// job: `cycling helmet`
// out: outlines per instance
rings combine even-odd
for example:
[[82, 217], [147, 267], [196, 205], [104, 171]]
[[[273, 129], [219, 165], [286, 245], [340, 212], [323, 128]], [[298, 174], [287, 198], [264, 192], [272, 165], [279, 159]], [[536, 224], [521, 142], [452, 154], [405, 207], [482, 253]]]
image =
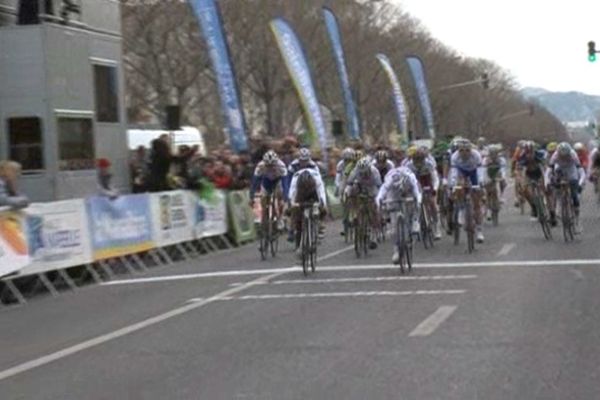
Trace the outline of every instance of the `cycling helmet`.
[[535, 148], [535, 142], [531, 141], [525, 141], [523, 145], [522, 144], [522, 149], [526, 151], [527, 152], [532, 152]]
[[304, 161], [309, 161], [311, 158], [311, 153], [309, 149], [307, 148], [301, 148], [299, 151], [299, 160]]
[[558, 144], [555, 142], [550, 142], [546, 147], [546, 150], [549, 152], [553, 152], [557, 150]]
[[472, 145], [470, 141], [467, 139], [461, 139], [463, 140], [459, 141], [457, 145], [459, 150], [470, 150], [472, 149]]
[[364, 152], [361, 150], [356, 150], [354, 154], [354, 159], [357, 161], [361, 160], [364, 156]]
[[388, 155], [387, 151], [383, 150], [381, 150], [376, 153], [375, 157], [378, 162], [384, 162], [388, 159]]
[[482, 136], [477, 139], [477, 143], [480, 147], [481, 146], [486, 144], [486, 138]]
[[501, 145], [490, 145], [488, 150], [491, 157], [492, 156], [497, 156], [501, 151]]
[[357, 169], [360, 171], [365, 171], [369, 169], [370, 169], [370, 164], [368, 159], [367, 158], [363, 158], [359, 160], [357, 164]]
[[428, 152], [426, 148], [425, 148], [422, 147], [417, 149], [412, 158], [413, 158], [413, 160], [417, 162], [421, 162], [424, 161], [428, 154]]
[[562, 156], [565, 156], [571, 154], [572, 149], [569, 143], [565, 142], [562, 142], [558, 145], [557, 150], [558, 154]]
[[573, 147], [575, 151], [581, 151], [585, 149], [585, 146], [580, 142], [576, 142]]
[[352, 159], [354, 158], [355, 150], [349, 147], [345, 149], [344, 149], [342, 153], [342, 158], [347, 161]]
[[418, 149], [417, 146], [413, 146], [415, 145], [408, 147], [407, 155], [409, 158], [413, 158]]
[[450, 145], [450, 148], [451, 152], [454, 152], [458, 150], [458, 146], [461, 141], [465, 139], [461, 138], [463, 137], [457, 136], [452, 141]]
[[272, 150], [270, 150], [266, 152], [263, 157], [263, 161], [267, 164], [272, 164], [276, 163], [279, 159], [278, 155]]

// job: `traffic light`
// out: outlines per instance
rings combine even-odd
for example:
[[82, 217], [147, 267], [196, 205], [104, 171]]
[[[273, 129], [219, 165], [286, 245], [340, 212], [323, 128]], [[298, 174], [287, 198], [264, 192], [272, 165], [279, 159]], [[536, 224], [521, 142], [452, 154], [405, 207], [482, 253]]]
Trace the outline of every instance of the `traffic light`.
[[596, 50], [595, 43], [594, 41], [590, 41], [589, 43], [588, 41], [588, 60], [591, 62], [595, 62], [596, 60]]
[[489, 89], [489, 77], [488, 73], [483, 73], [481, 76], [481, 80], [483, 88], [485, 89]]

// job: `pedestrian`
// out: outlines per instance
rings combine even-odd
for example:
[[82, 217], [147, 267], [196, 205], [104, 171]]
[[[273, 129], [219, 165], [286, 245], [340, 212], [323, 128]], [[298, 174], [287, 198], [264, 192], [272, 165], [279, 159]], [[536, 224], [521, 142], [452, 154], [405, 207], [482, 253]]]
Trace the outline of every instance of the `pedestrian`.
[[29, 199], [25, 196], [20, 194], [18, 190], [18, 180], [21, 174], [22, 169], [20, 164], [14, 161], [5, 161], [0, 161], [0, 207], [4, 207], [7, 206], [14, 209], [19, 209], [26, 208], [29, 204]]

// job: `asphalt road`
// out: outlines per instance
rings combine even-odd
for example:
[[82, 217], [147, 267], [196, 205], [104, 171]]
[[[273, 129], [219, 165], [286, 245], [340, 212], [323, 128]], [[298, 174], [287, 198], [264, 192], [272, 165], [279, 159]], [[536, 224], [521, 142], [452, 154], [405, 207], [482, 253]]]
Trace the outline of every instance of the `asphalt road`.
[[539, 226], [508, 205], [503, 211], [499, 227], [486, 226], [486, 241], [473, 255], [466, 254], [464, 245], [455, 247], [447, 237], [427, 253], [418, 243], [415, 255], [418, 264], [411, 274], [403, 275], [389, 264], [392, 250], [388, 242], [365, 259], [357, 259], [332, 226], [322, 247], [317, 273], [305, 279], [287, 245], [279, 258], [261, 263], [254, 245], [165, 269], [56, 298], [48, 298], [0, 312], [0, 399], [464, 399], [600, 399], [600, 287], [599, 208], [592, 202], [592, 193], [587, 191], [583, 233], [574, 243], [565, 244], [558, 228], [553, 241], [545, 241]]

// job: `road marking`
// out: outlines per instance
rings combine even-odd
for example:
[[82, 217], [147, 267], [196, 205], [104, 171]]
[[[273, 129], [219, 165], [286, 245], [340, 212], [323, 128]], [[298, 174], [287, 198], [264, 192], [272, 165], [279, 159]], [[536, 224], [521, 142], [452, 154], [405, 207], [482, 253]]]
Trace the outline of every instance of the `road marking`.
[[285, 273], [297, 271], [298, 267], [289, 267], [285, 268], [266, 269], [246, 270], [242, 270], [226, 271], [201, 273], [163, 276], [155, 277], [121, 280], [101, 283], [101, 285], [106, 286], [122, 285], [140, 283], [150, 283], [170, 281], [184, 280], [210, 278], [236, 276], [262, 275], [276, 273]]
[[[471, 262], [449, 263], [417, 263], [413, 266], [418, 269], [471, 268], [498, 267], [550, 267], [573, 266], [600, 266], [600, 259], [588, 259], [580, 260], [576, 259], [566, 260], [507, 261]], [[115, 285], [121, 285], [195, 279], [238, 276], [257, 275], [264, 275], [274, 273], [287, 273], [299, 271], [299, 266], [288, 268], [280, 268], [253, 270], [240, 270], [177, 275], [134, 279], [108, 282], [101, 284], [106, 286]], [[394, 270], [399, 270], [399, 267], [391, 264], [375, 264], [373, 265], [317, 266], [317, 271], [331, 272], [346, 271]], [[341, 249], [336, 255], [349, 250]]]
[[[343, 278], [317, 279], [280, 280], [266, 283], [272, 285], [303, 284], [313, 284], [336, 283], [348, 283], [371, 282], [403, 281], [428, 281], [451, 280], [465, 280], [476, 279], [478, 275], [437, 275], [433, 276], [405, 276], [383, 277], [365, 277]], [[238, 286], [243, 283], [233, 283], [229, 286]]]
[[[0, 381], [15, 376], [33, 369], [53, 362], [90, 348], [94, 347], [140, 330], [202, 307], [211, 303], [230, 297], [235, 294], [257, 285], [263, 285], [270, 280], [276, 278], [289, 272], [296, 271], [298, 268], [279, 268], [281, 269], [246, 271], [225, 271], [216, 273], [200, 274], [191, 274], [196, 276], [191, 279], [198, 278], [198, 275], [221, 276], [263, 274], [267, 274], [267, 276], [260, 277], [240, 286], [223, 291], [214, 296], [191, 303], [164, 313], [114, 331], [94, 338], [36, 359], [25, 362], [0, 372]], [[349, 247], [319, 258], [325, 259], [333, 254], [338, 255], [353, 248]], [[179, 275], [176, 279], [190, 279], [189, 275]], [[130, 282], [124, 281], [123, 285]], [[173, 278], [171, 277], [160, 277], [163, 278]]]
[[[261, 300], [284, 299], [324, 298], [357, 297], [397, 296], [426, 295], [439, 295], [462, 294], [466, 293], [466, 290], [420, 290], [416, 291], [370, 291], [348, 292], [305, 293], [283, 294], [276, 294], [254, 295], [221, 297], [219, 301], [244, 300]], [[187, 301], [193, 303], [204, 300], [200, 298], [196, 299], [191, 299]]]
[[432, 334], [442, 323], [452, 315], [457, 308], [457, 306], [442, 306], [436, 311], [426, 319], [417, 326], [409, 335], [411, 337], [419, 337], [428, 336]]
[[258, 278], [239, 287], [226, 290], [216, 295], [198, 302], [186, 305], [117, 330], [80, 343], [53, 353], [18, 365], [0, 372], [0, 381], [74, 354], [132, 333], [199, 308], [216, 301], [228, 298], [232, 295], [269, 280], [284, 274], [282, 271], [265, 277]]
[[508, 243], [507, 245], [506, 243], [498, 253], [497, 256], [500, 257], [508, 255], [516, 246], [516, 244], [514, 243]]

